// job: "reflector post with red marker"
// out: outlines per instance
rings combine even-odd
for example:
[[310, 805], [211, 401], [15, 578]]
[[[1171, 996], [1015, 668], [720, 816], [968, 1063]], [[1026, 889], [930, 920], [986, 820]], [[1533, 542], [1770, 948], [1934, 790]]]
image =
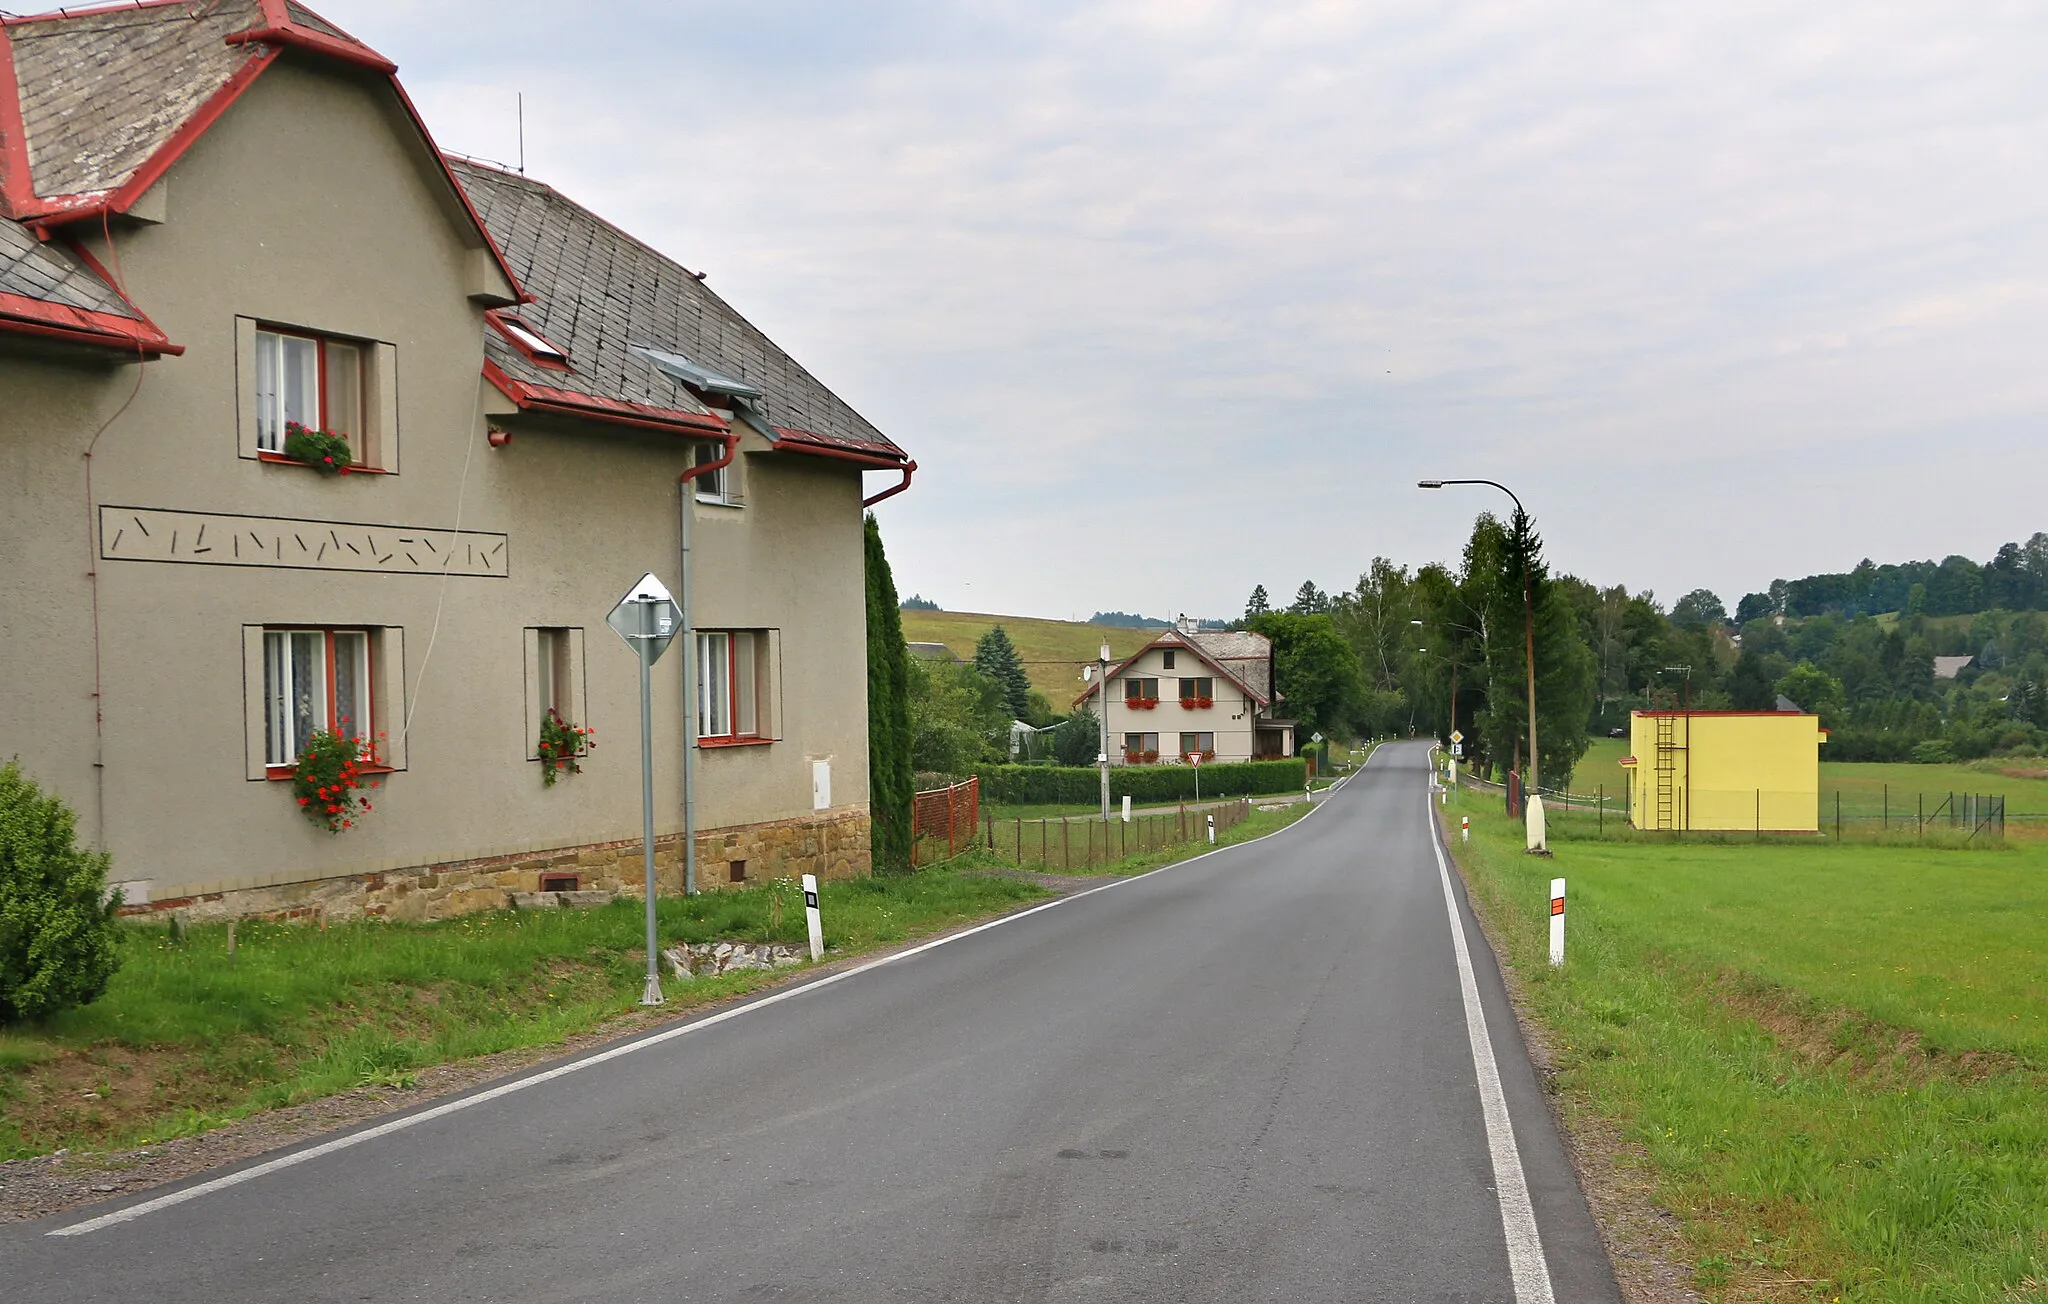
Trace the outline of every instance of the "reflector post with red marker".
[[1461, 841], [1469, 843], [1470, 829], [1469, 815], [1461, 818]]
[[1564, 964], [1565, 952], [1565, 879], [1558, 878], [1551, 881], [1550, 896], [1550, 949], [1549, 961], [1552, 967], [1560, 967]]

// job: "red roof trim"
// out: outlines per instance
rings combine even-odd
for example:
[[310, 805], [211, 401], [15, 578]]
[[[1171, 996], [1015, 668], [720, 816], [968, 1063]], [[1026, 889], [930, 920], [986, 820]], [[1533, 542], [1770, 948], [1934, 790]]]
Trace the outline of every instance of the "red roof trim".
[[24, 201], [32, 198], [31, 170], [10, 41], [5, 21], [0, 19], [0, 211], [11, 215], [18, 214]]
[[438, 146], [422, 117], [399, 81], [392, 75], [390, 84], [400, 103], [420, 134], [479, 235], [513, 291], [517, 303], [532, 303], [536, 297], [526, 292], [511, 268], [502, 250], [475, 209], [467, 193], [448, 162], [445, 152]]
[[[1176, 630], [1169, 630], [1111, 669], [1105, 679], [1114, 679], [1147, 652], [1166, 645], [1191, 651], [1205, 664], [1239, 688], [1260, 706], [1270, 706], [1273, 699], [1260, 694], [1198, 645], [1181, 636]], [[1075, 706], [1095, 695], [1099, 685], [1092, 684], [1074, 699]]]
[[1666, 710], [1662, 711], [1642, 710], [1632, 711], [1632, 715], [1655, 718], [1667, 716], [1676, 718], [1693, 717], [1760, 717], [1817, 718], [1816, 713], [1769, 710], [1701, 710]]
[[486, 358], [482, 375], [524, 411], [568, 416], [672, 433], [707, 433], [726, 434], [730, 428], [727, 422], [715, 416], [659, 408], [620, 400], [608, 399], [548, 386], [535, 385], [515, 379]]
[[191, 0], [118, 0], [118, 2], [92, 6], [74, 7], [34, 14], [14, 15], [0, 15], [0, 27], [24, 25], [33, 22], [60, 21], [115, 12], [124, 12], [175, 5], [188, 6]]
[[898, 469], [904, 464], [908, 455], [896, 447], [837, 440], [798, 428], [776, 426], [772, 428], [779, 437], [770, 442], [775, 451], [787, 451], [838, 457], [879, 468]]
[[172, 343], [151, 323], [17, 295], [0, 293], [0, 331], [27, 334], [137, 353], [145, 357], [182, 354], [185, 348]]
[[30, 194], [17, 216], [28, 218], [40, 233], [57, 224], [98, 216], [104, 213], [123, 213], [140, 199], [205, 131], [210, 128], [276, 58], [279, 51], [273, 48], [253, 55], [139, 167], [123, 185], [111, 192], [87, 192], [83, 195], [44, 198]]
[[229, 34], [224, 40], [231, 45], [260, 43], [283, 47], [291, 47], [331, 57], [388, 75], [395, 74], [398, 65], [366, 46], [338, 39], [287, 21], [283, 23]]

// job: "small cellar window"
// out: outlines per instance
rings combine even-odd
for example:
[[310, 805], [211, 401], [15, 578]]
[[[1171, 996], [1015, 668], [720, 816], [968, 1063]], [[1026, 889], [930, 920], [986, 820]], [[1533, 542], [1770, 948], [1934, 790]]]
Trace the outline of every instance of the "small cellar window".
[[729, 883], [740, 883], [747, 881], [747, 861], [743, 859], [728, 861]]
[[575, 891], [579, 888], [578, 875], [572, 874], [553, 873], [541, 875], [539, 891], [546, 892]]

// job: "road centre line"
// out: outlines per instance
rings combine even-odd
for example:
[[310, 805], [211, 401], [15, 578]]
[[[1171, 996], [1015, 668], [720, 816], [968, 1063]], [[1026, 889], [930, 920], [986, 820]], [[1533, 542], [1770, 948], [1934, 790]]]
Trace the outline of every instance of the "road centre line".
[[1431, 793], [1425, 790], [1425, 811], [1451, 928], [1471, 1052], [1476, 1071], [1516, 1304], [1554, 1304], [1554, 1295], [1524, 1171], [1512, 1127], [1443, 846]]
[[[1211, 857], [1237, 851], [1301, 826], [1321, 808], [1318, 804], [1299, 820], [1257, 838], [1158, 867], [1153, 870], [1048, 901], [800, 985], [784, 988], [765, 997], [473, 1094], [122, 1209], [45, 1233], [49, 1237], [81, 1236], [141, 1218], [146, 1215], [533, 1087], [795, 998], [1041, 912]], [[1333, 793], [1350, 781], [1348, 776], [1325, 792]]]

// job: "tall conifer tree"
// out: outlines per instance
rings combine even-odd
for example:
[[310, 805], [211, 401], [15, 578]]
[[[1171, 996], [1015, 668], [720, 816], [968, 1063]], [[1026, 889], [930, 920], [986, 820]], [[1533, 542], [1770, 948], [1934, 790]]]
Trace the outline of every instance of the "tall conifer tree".
[[896, 591], [875, 516], [870, 512], [865, 519], [865, 558], [870, 766], [871, 856], [875, 872], [906, 872], [910, 869], [911, 815], [913, 795], [907, 654]]

